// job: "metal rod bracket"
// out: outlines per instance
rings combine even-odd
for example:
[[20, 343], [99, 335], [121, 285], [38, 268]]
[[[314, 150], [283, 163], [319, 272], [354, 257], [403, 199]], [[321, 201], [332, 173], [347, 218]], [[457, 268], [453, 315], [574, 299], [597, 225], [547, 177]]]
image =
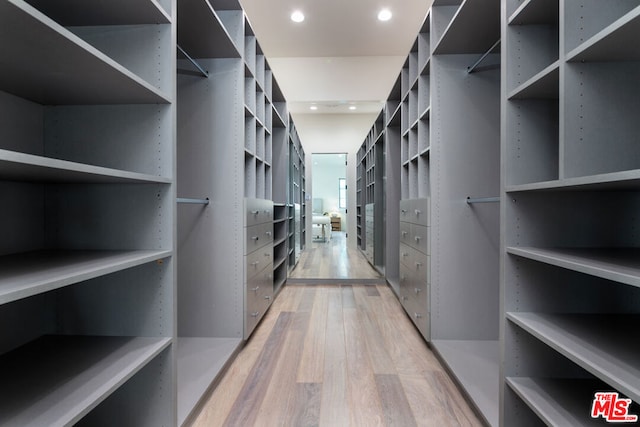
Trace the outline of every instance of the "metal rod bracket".
[[499, 203], [500, 201], [500, 197], [493, 197], [475, 198], [467, 197], [466, 202], [467, 204], [482, 203]]
[[204, 199], [186, 198], [177, 198], [177, 203], [182, 204], [198, 204], [209, 205], [210, 201], [208, 198]]
[[209, 77], [209, 73], [201, 67], [199, 63], [189, 55], [178, 45], [177, 44], [177, 49], [198, 69], [203, 76], [207, 78]]
[[477, 62], [472, 65], [468, 67], [467, 68], [467, 73], [473, 73], [473, 72], [495, 48], [499, 45], [501, 40], [499, 38], [498, 41], [493, 44], [490, 49], [479, 58]]

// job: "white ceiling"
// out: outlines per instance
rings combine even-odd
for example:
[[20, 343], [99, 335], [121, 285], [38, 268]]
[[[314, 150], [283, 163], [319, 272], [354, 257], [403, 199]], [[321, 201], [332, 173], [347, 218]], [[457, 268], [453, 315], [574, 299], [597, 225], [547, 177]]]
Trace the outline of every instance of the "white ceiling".
[[[298, 114], [349, 114], [379, 112], [393, 84], [423, 22], [432, 0], [240, 0], [243, 7], [294, 116]], [[393, 14], [391, 21], [383, 22], [377, 21], [377, 12], [383, 7], [389, 8]], [[295, 23], [289, 19], [293, 10], [301, 10], [306, 16], [304, 23]], [[314, 112], [308, 108], [315, 103], [319, 109]], [[357, 108], [354, 112], [347, 108], [354, 104]]]

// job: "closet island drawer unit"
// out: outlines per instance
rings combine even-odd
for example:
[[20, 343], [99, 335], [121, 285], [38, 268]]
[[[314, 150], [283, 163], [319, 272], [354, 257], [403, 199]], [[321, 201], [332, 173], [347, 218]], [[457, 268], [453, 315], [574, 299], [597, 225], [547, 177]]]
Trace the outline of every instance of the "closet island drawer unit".
[[273, 298], [273, 205], [272, 201], [260, 199], [253, 199], [245, 198], [245, 213], [246, 217], [244, 230], [245, 244], [244, 269], [244, 339], [248, 338], [268, 309]]
[[430, 237], [429, 198], [419, 199], [400, 200], [400, 243], [399, 247], [400, 281], [399, 298], [403, 307], [413, 322], [425, 339], [430, 340], [429, 314], [430, 288]]

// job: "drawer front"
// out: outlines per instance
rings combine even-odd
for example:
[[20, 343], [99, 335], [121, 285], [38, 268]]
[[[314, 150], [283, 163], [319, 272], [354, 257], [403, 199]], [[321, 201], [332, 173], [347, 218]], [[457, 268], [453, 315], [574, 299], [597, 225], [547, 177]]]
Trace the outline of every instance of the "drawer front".
[[245, 301], [245, 338], [250, 335], [266, 312], [271, 304], [273, 296], [273, 276], [272, 265], [267, 265], [262, 271], [246, 282]]
[[403, 267], [401, 267], [400, 301], [405, 311], [415, 325], [426, 340], [430, 340], [430, 328], [429, 298], [430, 287], [424, 283], [411, 276], [410, 272], [403, 272]]
[[246, 217], [245, 226], [249, 227], [255, 225], [273, 221], [273, 202], [269, 200], [259, 199], [253, 199], [245, 198], [245, 207]]
[[411, 241], [410, 245], [417, 250], [426, 255], [430, 255], [430, 227], [414, 224], [410, 224], [410, 231]]
[[411, 245], [412, 239], [412, 237], [411, 224], [403, 221], [404, 222], [400, 222], [399, 233], [399, 237], [400, 243], [406, 244], [407, 245]]
[[430, 226], [430, 198], [426, 198], [420, 199], [401, 200], [400, 205], [400, 220], [414, 224]]
[[257, 250], [250, 254], [245, 256], [245, 279], [247, 281], [255, 276], [269, 265], [273, 266], [273, 246], [269, 245], [264, 247], [259, 250]]
[[263, 247], [268, 244], [273, 242], [273, 223], [264, 223], [245, 228], [245, 254], [249, 254], [258, 249]]
[[415, 250], [406, 244], [400, 243], [399, 259], [400, 263], [401, 270], [403, 266], [409, 267], [409, 266], [413, 265], [414, 261], [414, 256]]

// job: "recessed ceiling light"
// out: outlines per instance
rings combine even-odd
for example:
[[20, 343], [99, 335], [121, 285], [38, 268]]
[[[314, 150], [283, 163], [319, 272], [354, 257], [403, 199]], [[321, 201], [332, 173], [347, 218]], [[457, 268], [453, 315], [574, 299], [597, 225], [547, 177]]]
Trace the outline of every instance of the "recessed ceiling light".
[[349, 105], [349, 110], [356, 110], [357, 107], [353, 105], [351, 105], [350, 107]]
[[303, 22], [305, 18], [304, 14], [299, 10], [295, 10], [291, 15], [291, 20], [297, 23]]
[[319, 108], [315, 105], [311, 105], [310, 108], [310, 110], [314, 110], [314, 111], [318, 109]]
[[385, 8], [383, 9], [381, 9], [378, 14], [378, 19], [381, 21], [387, 21], [391, 19], [392, 17], [392, 13], [389, 9]]

